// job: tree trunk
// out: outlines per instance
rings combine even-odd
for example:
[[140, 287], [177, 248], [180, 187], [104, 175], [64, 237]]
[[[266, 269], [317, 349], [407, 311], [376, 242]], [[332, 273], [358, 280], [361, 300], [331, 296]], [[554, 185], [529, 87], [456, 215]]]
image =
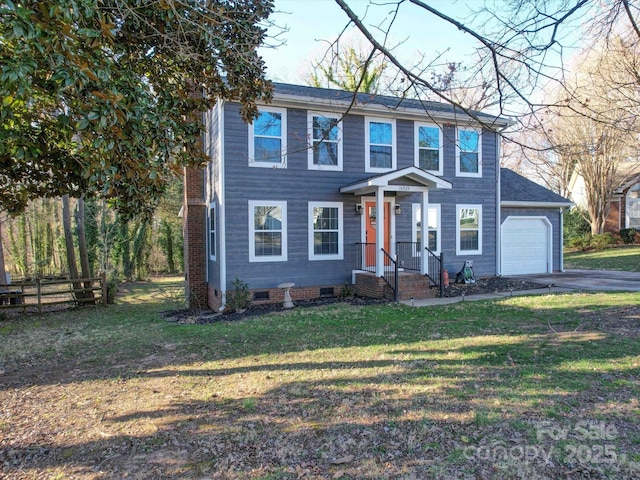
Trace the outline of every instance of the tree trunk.
[[119, 237], [119, 251], [122, 263], [123, 273], [124, 276], [127, 281], [131, 281], [133, 278], [133, 263], [131, 258], [130, 247], [129, 222], [121, 217], [118, 219], [120, 228]]
[[2, 239], [2, 224], [0, 220], [0, 284], [9, 283], [7, 277], [5, 264], [4, 251]]
[[135, 262], [136, 270], [136, 280], [142, 280], [145, 272], [145, 256], [147, 244], [146, 239], [148, 222], [147, 220], [143, 220], [139, 227], [134, 240], [133, 249], [133, 261]]
[[[79, 277], [75, 253], [73, 241], [73, 235], [71, 225], [70, 201], [68, 195], [64, 195], [62, 198], [63, 214], [63, 224], [67, 261], [69, 272], [70, 280], [77, 280]], [[73, 282], [73, 289], [77, 292], [82, 292], [83, 288], [81, 282]]]
[[166, 249], [165, 253], [167, 260], [169, 274], [175, 274], [176, 270], [174, 258], [174, 251], [173, 238], [171, 226], [166, 220], [162, 220], [162, 225], [166, 239]]
[[[77, 206], [77, 215], [76, 219], [81, 269], [83, 278], [87, 279], [91, 277], [91, 274], [87, 249], [85, 231], [85, 205], [83, 195], [78, 199]], [[91, 281], [87, 280], [84, 283], [85, 290], [82, 293], [82, 298], [87, 299], [93, 299], [94, 295], [91, 289]], [[88, 301], [85, 303], [93, 303]]]

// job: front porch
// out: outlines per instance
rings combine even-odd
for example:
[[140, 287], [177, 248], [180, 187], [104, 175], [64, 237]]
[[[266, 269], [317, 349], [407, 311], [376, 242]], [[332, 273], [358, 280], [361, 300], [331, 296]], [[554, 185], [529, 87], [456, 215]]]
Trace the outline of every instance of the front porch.
[[431, 298], [438, 296], [443, 296], [445, 284], [443, 262], [443, 255], [437, 255], [426, 247], [423, 255], [420, 250], [420, 242], [397, 242], [394, 249], [396, 253], [392, 257], [383, 247], [382, 252], [384, 260], [381, 277], [377, 275], [378, 268], [375, 263], [376, 244], [370, 243], [355, 243], [355, 262], [352, 274], [352, 280], [355, 295], [372, 298], [387, 298], [395, 301], [402, 300]]
[[395, 201], [400, 197], [410, 197], [419, 198], [420, 213], [418, 224], [426, 227], [428, 223], [429, 191], [435, 189], [451, 189], [451, 183], [413, 166], [368, 178], [342, 187], [339, 192], [360, 197], [360, 203], [356, 204], [356, 211], [360, 218], [361, 241], [355, 244], [355, 262], [351, 278], [357, 294], [370, 297], [399, 299], [426, 298], [433, 296], [432, 285], [438, 288], [437, 294], [442, 295], [443, 281], [442, 259], [428, 248], [427, 234], [415, 236], [418, 241], [396, 241], [397, 238], [411, 238], [411, 230], [407, 231], [406, 221], [400, 235], [396, 237], [396, 221], [395, 216], [401, 213], [400, 205]]

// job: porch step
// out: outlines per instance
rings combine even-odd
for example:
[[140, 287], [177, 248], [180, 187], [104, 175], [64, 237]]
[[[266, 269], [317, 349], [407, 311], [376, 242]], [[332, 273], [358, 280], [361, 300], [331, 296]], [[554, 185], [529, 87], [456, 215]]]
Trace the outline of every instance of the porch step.
[[437, 290], [433, 288], [430, 288], [430, 282], [428, 278], [422, 275], [409, 273], [401, 273], [398, 278], [399, 282], [399, 292], [398, 296], [399, 300], [420, 299], [435, 297], [437, 294]]
[[[431, 298], [437, 296], [438, 292], [436, 288], [431, 288], [429, 280], [426, 276], [414, 273], [400, 272], [398, 279], [398, 288], [399, 290], [398, 299], [402, 300]], [[382, 278], [378, 278], [374, 274], [367, 272], [360, 272], [355, 275], [354, 293], [360, 296], [374, 298], [393, 298], [393, 292], [386, 284]]]

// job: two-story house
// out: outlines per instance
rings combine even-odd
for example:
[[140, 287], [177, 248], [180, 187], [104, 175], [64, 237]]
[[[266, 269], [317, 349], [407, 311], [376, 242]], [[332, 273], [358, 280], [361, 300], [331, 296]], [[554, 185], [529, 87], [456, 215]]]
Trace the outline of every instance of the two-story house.
[[[442, 256], [445, 268], [454, 274], [470, 259], [477, 277], [501, 274], [504, 251], [508, 273], [536, 273], [562, 268], [561, 209], [570, 203], [549, 191], [547, 197], [527, 203], [527, 193], [540, 187], [520, 177], [502, 216], [499, 160], [500, 130], [509, 124], [504, 119], [480, 113], [471, 116], [446, 104], [348, 92], [276, 83], [272, 104], [259, 106], [260, 116], [249, 125], [242, 121], [237, 102], [221, 102], [205, 115], [204, 146], [211, 160], [206, 169], [187, 169], [185, 176], [185, 264], [190, 304], [221, 308], [235, 278], [247, 283], [255, 301], [282, 301], [282, 290], [277, 286], [285, 281], [296, 284], [290, 291], [294, 299], [336, 295], [347, 285], [359, 295], [384, 296], [394, 284], [389, 279], [400, 278], [399, 297], [429, 295], [429, 273], [435, 280], [433, 258]], [[519, 268], [519, 260], [532, 252], [536, 259]], [[540, 243], [535, 248], [526, 246], [530, 240]]]

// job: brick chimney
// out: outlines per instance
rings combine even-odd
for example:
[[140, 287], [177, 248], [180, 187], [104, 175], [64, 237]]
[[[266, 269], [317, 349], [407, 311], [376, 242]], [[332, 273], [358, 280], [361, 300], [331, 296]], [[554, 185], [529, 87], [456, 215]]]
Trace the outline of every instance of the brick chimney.
[[184, 258], [186, 289], [186, 299], [187, 307], [191, 309], [203, 309], [208, 307], [207, 300], [207, 283], [206, 279], [207, 257], [207, 241], [206, 237], [207, 227], [207, 216], [204, 185], [205, 173], [204, 169], [196, 167], [186, 167], [184, 171], [183, 231], [184, 243]]

